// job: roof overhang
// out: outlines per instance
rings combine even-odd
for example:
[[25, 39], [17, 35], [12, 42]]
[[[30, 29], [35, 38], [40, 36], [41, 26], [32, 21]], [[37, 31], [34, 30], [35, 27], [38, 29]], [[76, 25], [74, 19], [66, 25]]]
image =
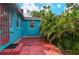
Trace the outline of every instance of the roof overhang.
[[19, 9], [15, 3], [12, 3], [13, 8], [15, 9], [17, 13], [21, 15], [24, 20], [25, 18], [20, 8]]
[[35, 17], [25, 17], [25, 20], [41, 20], [41, 18]]
[[2, 4], [6, 7], [9, 6], [8, 9], [9, 7], [12, 11], [12, 9], [16, 11], [19, 15], [21, 15], [24, 20], [25, 18], [20, 8], [17, 8], [19, 7], [15, 4], [17, 3], [4, 3]]

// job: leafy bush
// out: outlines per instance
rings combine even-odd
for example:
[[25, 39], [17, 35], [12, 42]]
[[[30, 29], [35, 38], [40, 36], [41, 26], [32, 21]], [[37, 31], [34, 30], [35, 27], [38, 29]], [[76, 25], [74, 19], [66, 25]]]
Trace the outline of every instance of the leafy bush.
[[50, 9], [50, 7], [48, 12], [44, 11], [46, 10], [41, 10], [39, 13], [41, 20], [41, 24], [40, 31], [41, 35], [44, 39], [50, 43], [55, 45], [63, 51], [66, 53], [64, 54], [79, 54], [79, 11], [75, 8], [73, 8], [71, 13], [66, 12], [61, 15], [55, 15], [51, 13]]

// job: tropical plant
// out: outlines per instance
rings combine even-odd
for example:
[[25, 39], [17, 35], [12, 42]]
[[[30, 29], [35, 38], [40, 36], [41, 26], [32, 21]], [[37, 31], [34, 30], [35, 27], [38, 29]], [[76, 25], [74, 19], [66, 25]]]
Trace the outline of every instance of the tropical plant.
[[[56, 15], [51, 12], [50, 7], [46, 8], [48, 7], [44, 7], [44, 9], [37, 13], [36, 11], [37, 15], [35, 16], [40, 15], [41, 20], [41, 24], [40, 31], [42, 37], [47, 41], [52, 44], [54, 44], [58, 47], [63, 51], [66, 53], [64, 54], [79, 54], [79, 13], [78, 8], [74, 6], [71, 10], [71, 13], [67, 12], [67, 11], [60, 15]], [[72, 6], [74, 4], [69, 4], [68, 7]], [[48, 9], [48, 11], [45, 10]]]

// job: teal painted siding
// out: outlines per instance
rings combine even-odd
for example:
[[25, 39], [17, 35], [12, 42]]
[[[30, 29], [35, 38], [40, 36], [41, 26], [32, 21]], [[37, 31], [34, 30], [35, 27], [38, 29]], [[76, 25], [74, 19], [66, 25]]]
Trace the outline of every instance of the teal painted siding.
[[[16, 23], [17, 25], [17, 20], [15, 19], [17, 19], [16, 15], [17, 16], [15, 11], [13, 18], [12, 19], [12, 28], [10, 28], [10, 32], [13, 32], [11, 33], [10, 34], [10, 38], [11, 42], [15, 42], [20, 36], [23, 36], [21, 35], [22, 29], [21, 28], [17, 28]], [[20, 21], [23, 20], [18, 17], [18, 18]]]
[[30, 20], [25, 20], [21, 21], [23, 22], [23, 31], [22, 29], [23, 33], [22, 31], [23, 36], [36, 36], [40, 35], [40, 20], [34, 20], [34, 28], [30, 28]]
[[[22, 15], [20, 15], [19, 14], [18, 19], [17, 18], [17, 11], [16, 11], [13, 9], [10, 8], [12, 7], [8, 8], [10, 13], [11, 13], [12, 18], [11, 19], [11, 23], [8, 24], [12, 24], [12, 25], [11, 29], [9, 26], [9, 42], [6, 44], [2, 46], [0, 46], [0, 51], [1, 51], [7, 47], [9, 45], [15, 42], [20, 38], [23, 36], [36, 36], [40, 35], [40, 20], [35, 20], [34, 18], [33, 22], [34, 20], [34, 28], [30, 28], [30, 19], [26, 20], [28, 19], [23, 19]], [[17, 21], [18, 20], [20, 20], [20, 26], [21, 27], [17, 28]]]
[[8, 30], [12, 33], [9, 34], [9, 42], [1, 47], [0, 50], [2, 50], [8, 46], [8, 45], [12, 44], [12, 43], [17, 41], [17, 40], [23, 36], [36, 36], [40, 35], [40, 20], [34, 20], [34, 28], [30, 28], [30, 20], [24, 20], [19, 16], [18, 18], [20, 19], [21, 23], [20, 22], [21, 26], [20, 28], [17, 28], [16, 23], [17, 25], [16, 20], [17, 22], [16, 18], [17, 14], [16, 16], [16, 12], [11, 11], [12, 13], [12, 28], [11, 28]]
[[[12, 28], [9, 28], [9, 33], [10, 31], [9, 36], [9, 42], [6, 44], [0, 47], [0, 51], [7, 47], [8, 45], [12, 44], [12, 43], [17, 41], [22, 35], [22, 27], [18, 28], [17, 29], [16, 23], [17, 25], [16, 20], [17, 22], [16, 18], [17, 20], [16, 16], [17, 16], [15, 11], [13, 10], [10, 11], [12, 16], [11, 22], [12, 20]], [[20, 16], [18, 17], [21, 22], [22, 22], [22, 17]]]

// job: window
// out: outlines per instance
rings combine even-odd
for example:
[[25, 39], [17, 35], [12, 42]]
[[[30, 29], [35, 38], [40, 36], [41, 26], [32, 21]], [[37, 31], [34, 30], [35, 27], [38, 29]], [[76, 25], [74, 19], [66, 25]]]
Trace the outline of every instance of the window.
[[17, 13], [17, 18], [16, 22], [17, 20], [16, 24], [17, 28], [20, 28], [21, 22], [19, 17]]
[[12, 28], [12, 16], [10, 12], [9, 13], [9, 27]]
[[32, 20], [30, 20], [30, 28], [34, 28], [34, 21]]
[[16, 18], [16, 26], [18, 29], [19, 26], [18, 15], [17, 13]]

